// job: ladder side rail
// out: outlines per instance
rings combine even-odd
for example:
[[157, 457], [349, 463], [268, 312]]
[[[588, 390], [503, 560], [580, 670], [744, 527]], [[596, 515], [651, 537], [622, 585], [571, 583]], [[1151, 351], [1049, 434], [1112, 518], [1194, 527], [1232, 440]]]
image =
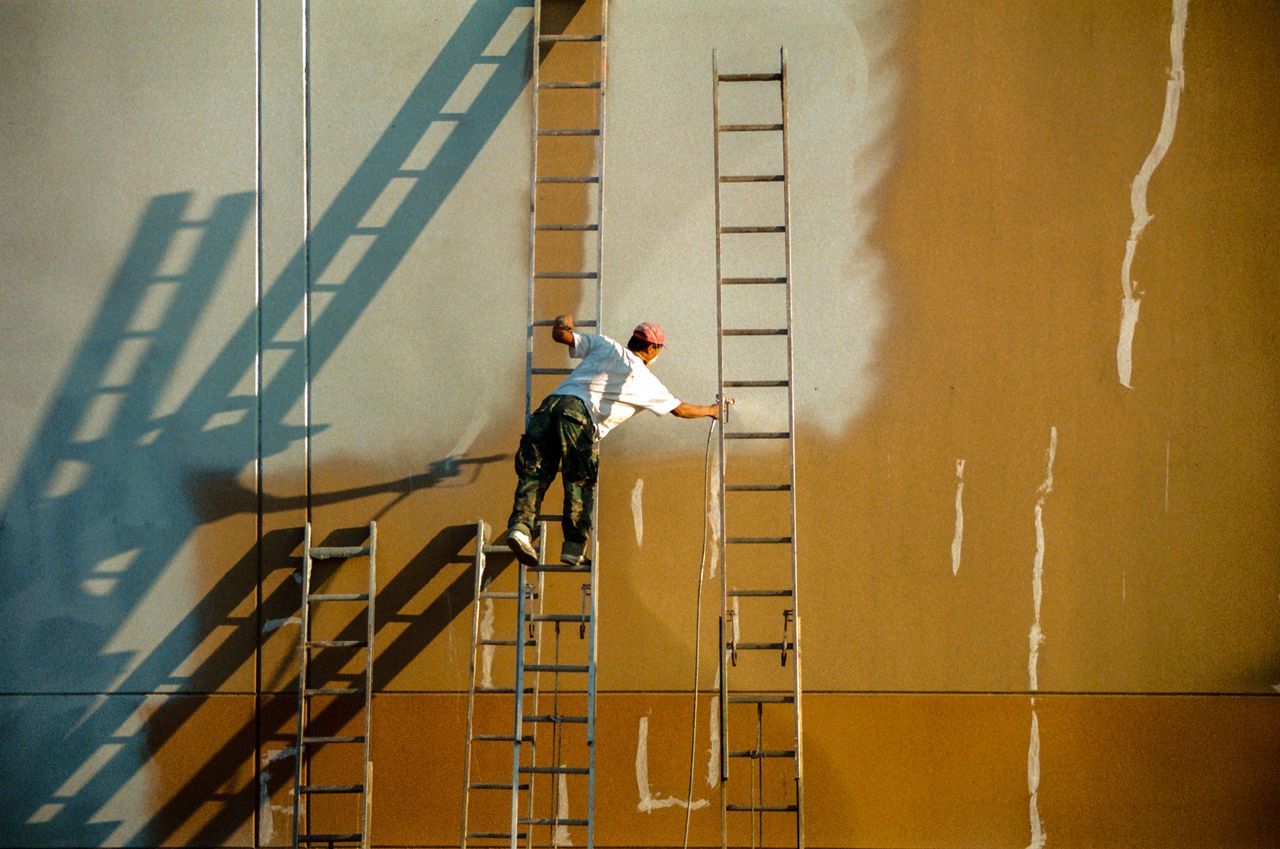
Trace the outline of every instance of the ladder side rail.
[[599, 126], [599, 134], [596, 139], [597, 155], [596, 175], [598, 175], [596, 224], [598, 228], [596, 233], [597, 251], [595, 290], [595, 333], [600, 334], [603, 321], [603, 278], [605, 195], [605, 154], [606, 99], [608, 83], [608, 61], [607, 57], [608, 33], [608, 0], [601, 0], [599, 86], [597, 119]]
[[[728, 666], [725, 662], [724, 626], [728, 608], [728, 572], [725, 515], [725, 460], [724, 415], [727, 408], [724, 396], [724, 371], [722, 225], [720, 142], [720, 82], [718, 69], [717, 52], [712, 50], [713, 147], [716, 277], [717, 379], [720, 413], [720, 425], [717, 429], [719, 517], [719, 538], [718, 543], [721, 574], [721, 636], [717, 649], [719, 658], [721, 699], [721, 754], [728, 752]], [[722, 755], [720, 769], [721, 847], [727, 846], [728, 827], [727, 816], [728, 795], [726, 786], [728, 777], [728, 759]]]
[[[598, 642], [597, 637], [599, 593], [599, 529], [600, 475], [597, 469], [596, 494], [592, 507], [592, 518], [590, 592], [591, 598], [588, 628], [588, 660], [586, 745], [588, 750], [588, 764], [586, 814], [587, 825], [586, 848], [594, 849], [594, 820], [596, 753], [595, 735], [596, 719]], [[604, 237], [605, 210], [606, 107], [608, 84], [608, 0], [601, 0], [600, 25], [599, 89], [597, 118], [599, 126], [596, 172], [598, 176], [597, 193], [597, 254], [595, 288], [595, 332], [599, 334], [603, 325]]]
[[597, 585], [599, 565], [597, 561], [593, 559], [591, 571], [591, 601], [589, 609], [590, 621], [587, 628], [588, 642], [587, 716], [586, 737], [588, 763], [586, 816], [587, 822], [587, 849], [594, 849], [594, 814], [595, 792], [596, 742], [595, 736], [597, 713], [596, 703], [597, 695], [597, 651], [598, 647], [597, 632], [599, 595]]
[[372, 770], [371, 753], [372, 712], [375, 616], [377, 527], [376, 521], [371, 521], [369, 527], [367, 581], [368, 601], [366, 611], [366, 656], [364, 705], [363, 784], [360, 815], [361, 819], [361, 849], [369, 849]]
[[[534, 663], [539, 669], [542, 663], [542, 622], [539, 618], [544, 611], [545, 585], [545, 574], [540, 569], [536, 574], [535, 594], [531, 622], [533, 637]], [[537, 732], [538, 723], [529, 723], [529, 767], [536, 767], [538, 763]], [[539, 713], [541, 686], [541, 671], [535, 671], [529, 709], [534, 716]], [[538, 563], [546, 562], [547, 531], [545, 521], [540, 524], [538, 539]], [[534, 805], [535, 799], [534, 789], [535, 773], [530, 773], [526, 803], [527, 817], [532, 820], [535, 813]], [[518, 626], [517, 639], [521, 645], [516, 649], [523, 654], [524, 648], [523, 644], [525, 630], [528, 626], [521, 622]], [[533, 829], [532, 824], [526, 833], [526, 848], [533, 849]], [[517, 736], [524, 736], [523, 726], [517, 728]], [[518, 738], [514, 745], [518, 751], [522, 744]], [[517, 692], [516, 699], [522, 699], [524, 694]]]
[[305, 752], [303, 742], [305, 733], [308, 701], [306, 697], [309, 624], [309, 597], [311, 562], [311, 523], [306, 521], [304, 528], [303, 556], [300, 616], [298, 697], [297, 708], [297, 728], [295, 746], [294, 804], [292, 822], [292, 848], [297, 849], [299, 842], [303, 798], [301, 792], [304, 768], [303, 764]]
[[[512, 729], [513, 742], [512, 749], [512, 782], [510, 812], [510, 832], [509, 841], [510, 849], [518, 849], [520, 810], [519, 788], [521, 765], [521, 746], [520, 741], [523, 731], [523, 699], [525, 666], [524, 651], [522, 645], [526, 624], [526, 599], [525, 584], [527, 569], [523, 562], [517, 559], [517, 634], [516, 638], [514, 690], [513, 696], [514, 710]], [[533, 773], [530, 773], [529, 796], [532, 800], [534, 786]]]
[[482, 519], [477, 521], [476, 538], [476, 550], [474, 558], [473, 609], [471, 635], [471, 647], [468, 677], [467, 726], [465, 743], [460, 848], [466, 849], [469, 815], [472, 752], [474, 741], [475, 686], [477, 669], [476, 656], [480, 648], [478, 644], [481, 601], [481, 593], [484, 585], [483, 576], [486, 560], [484, 549], [488, 532], [485, 523]]
[[526, 354], [524, 411], [524, 422], [526, 430], [532, 411], [534, 355], [535, 297], [537, 258], [537, 229], [539, 98], [541, 51], [541, 20], [542, 0], [534, 0], [532, 29], [530, 85], [531, 111], [530, 152], [529, 245], [527, 289]]
[[803, 735], [802, 712], [801, 619], [799, 605], [799, 593], [797, 514], [796, 423], [794, 361], [792, 243], [792, 226], [790, 196], [788, 80], [786, 49], [780, 48], [780, 82], [782, 133], [782, 155], [785, 263], [786, 285], [788, 410], [790, 485], [790, 544], [792, 579], [793, 639], [792, 652], [793, 656], [795, 736], [794, 752], [797, 848], [804, 849], [803, 810]]

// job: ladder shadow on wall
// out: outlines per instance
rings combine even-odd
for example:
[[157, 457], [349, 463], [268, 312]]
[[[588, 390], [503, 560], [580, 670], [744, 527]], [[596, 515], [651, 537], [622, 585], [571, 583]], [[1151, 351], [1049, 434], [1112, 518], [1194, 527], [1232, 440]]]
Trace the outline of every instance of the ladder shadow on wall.
[[[305, 434], [289, 420], [310, 378], [328, 361], [523, 91], [528, 78], [527, 38], [517, 38], [505, 55], [491, 56], [487, 48], [522, 0], [478, 0], [280, 277], [265, 288], [257, 312], [244, 317], [183, 398], [171, 404], [180, 365], [251, 221], [255, 197], [247, 192], [218, 198], [207, 218], [192, 218], [190, 191], [158, 196], [148, 202], [124, 257], [30, 445], [0, 514], [0, 605], [12, 642], [0, 659], [0, 674], [14, 695], [0, 702], [0, 728], [10, 749], [0, 768], [0, 843], [7, 845], [222, 845], [243, 835], [258, 810], [258, 773], [244, 779], [245, 764], [257, 764], [255, 719], [231, 731], [206, 763], [190, 765], [164, 743], [218, 711], [206, 694], [243, 689], [231, 679], [253, 664], [260, 637], [255, 594], [267, 570], [296, 568], [301, 529], [269, 531], [217, 575], [196, 575], [203, 587], [199, 601], [165, 618], [164, 579], [174, 562], [204, 562], [187, 552], [203, 528], [237, 515], [295, 507], [296, 499], [263, 497], [243, 486], [239, 474], [257, 458], [285, 451]], [[262, 342], [273, 341], [305, 296], [305, 279], [318, 279], [432, 125], [446, 119], [454, 130], [418, 174], [411, 190], [312, 326], [308, 373], [287, 366], [263, 384], [259, 397], [247, 392]], [[471, 580], [464, 574], [379, 655], [381, 687], [469, 603]], [[445, 528], [379, 594], [380, 625], [466, 545], [474, 529]], [[496, 66], [462, 120], [443, 106], [476, 65]], [[491, 457], [442, 457], [425, 475], [436, 483], [468, 464], [494, 462]], [[262, 599], [262, 609], [297, 609], [296, 586], [288, 580]], [[404, 479], [318, 497], [338, 499], [402, 490]], [[116, 648], [119, 634], [142, 622], [146, 649]], [[163, 267], [177, 239], [192, 242], [184, 269]], [[123, 821], [118, 813], [141, 805], [151, 812], [143, 824]]]

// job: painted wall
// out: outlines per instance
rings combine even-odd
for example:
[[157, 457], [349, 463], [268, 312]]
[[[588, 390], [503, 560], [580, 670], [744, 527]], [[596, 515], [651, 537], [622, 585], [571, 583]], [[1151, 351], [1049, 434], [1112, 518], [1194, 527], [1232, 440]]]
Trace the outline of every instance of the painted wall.
[[[610, 7], [603, 331], [620, 336], [642, 318], [663, 323], [672, 342], [655, 369], [680, 398], [703, 404], [716, 392], [710, 51], [726, 70], [769, 70], [788, 47], [791, 112], [808, 843], [814, 846], [1273, 846], [1280, 835], [1280, 567], [1277, 342], [1277, 63], [1280, 14], [1268, 3], [927, 3], [614, 0]], [[518, 0], [289, 3], [11, 2], [0, 4], [2, 263], [0, 519], [0, 729], [5, 740], [0, 846], [282, 845], [288, 838], [299, 547], [308, 515], [320, 538], [350, 539], [375, 518], [380, 531], [373, 838], [381, 846], [446, 846], [457, 840], [475, 521], [506, 518], [521, 405], [529, 174], [528, 6]], [[696, 585], [703, 528], [706, 425], [642, 416], [604, 443], [597, 842], [614, 847], [680, 845], [688, 800]], [[707, 785], [708, 694], [701, 695], [694, 749], [692, 843], [717, 842], [717, 790]], [[597, 5], [547, 4], [569, 31], [589, 31]], [[739, 397], [743, 425], [777, 417], [768, 399]], [[707, 593], [703, 673], [713, 666], [714, 593]], [[565, 244], [556, 260], [587, 262], [583, 245]], [[557, 201], [584, 215], [583, 197]], [[561, 46], [544, 63], [572, 62]]]

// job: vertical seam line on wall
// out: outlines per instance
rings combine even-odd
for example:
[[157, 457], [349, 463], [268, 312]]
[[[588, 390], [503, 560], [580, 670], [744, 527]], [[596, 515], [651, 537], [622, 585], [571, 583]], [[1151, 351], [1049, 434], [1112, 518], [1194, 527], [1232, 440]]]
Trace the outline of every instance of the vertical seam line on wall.
[[[254, 308], [256, 329], [256, 348], [254, 362], [254, 390], [256, 413], [255, 438], [255, 553], [257, 577], [255, 595], [254, 758], [254, 790], [261, 784], [261, 766], [259, 754], [262, 741], [260, 706], [262, 685], [262, 586], [264, 571], [262, 538], [263, 534], [262, 344], [263, 210], [262, 147], [262, 65], [261, 0], [254, 0], [254, 59], [255, 63], [254, 94], [255, 224]], [[260, 809], [256, 804], [253, 808], [253, 847], [260, 846]]]
[[302, 23], [303, 143], [303, 231], [304, 281], [303, 318], [304, 380], [303, 395], [306, 522], [310, 522], [312, 511], [312, 446], [311, 347], [310, 334], [312, 281], [311, 276], [310, 226], [311, 220], [311, 96], [309, 71], [310, 53], [309, 0], [302, 0]]

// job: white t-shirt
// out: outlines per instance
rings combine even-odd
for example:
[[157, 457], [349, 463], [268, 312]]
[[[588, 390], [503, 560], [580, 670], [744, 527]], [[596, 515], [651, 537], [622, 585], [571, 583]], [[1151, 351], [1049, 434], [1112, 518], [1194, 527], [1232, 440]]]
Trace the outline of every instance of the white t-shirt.
[[681, 403], [653, 374], [640, 357], [609, 337], [601, 335], [583, 335], [574, 333], [569, 355], [583, 360], [552, 394], [576, 396], [585, 402], [591, 413], [599, 439], [643, 408], [660, 415], [668, 414]]

